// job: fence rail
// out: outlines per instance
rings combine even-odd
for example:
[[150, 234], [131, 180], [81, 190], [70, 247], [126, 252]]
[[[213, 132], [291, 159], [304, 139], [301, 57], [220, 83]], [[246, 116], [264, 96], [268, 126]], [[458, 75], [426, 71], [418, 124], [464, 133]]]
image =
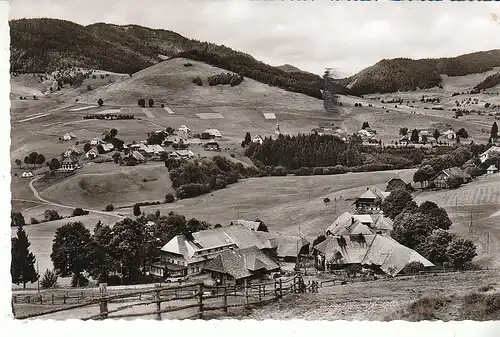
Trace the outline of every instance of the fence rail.
[[[246, 282], [242, 285], [208, 286], [201, 283], [187, 284], [175, 286], [164, 286], [156, 285], [151, 289], [113, 295], [108, 294], [106, 284], [99, 284], [98, 293], [92, 292], [92, 299], [86, 298], [82, 293], [78, 296], [63, 296], [65, 306], [38, 313], [31, 313], [23, 315], [15, 315], [15, 319], [26, 319], [72, 311], [78, 317], [78, 313], [73, 311], [84, 308], [98, 310], [98, 313], [87, 314], [80, 319], [87, 320], [99, 320], [135, 317], [154, 316], [156, 320], [162, 320], [164, 314], [171, 313], [188, 312], [179, 314], [179, 319], [203, 318], [205, 312], [220, 311], [227, 313], [229, 308], [248, 307], [254, 305], [264, 304], [281, 299], [287, 295], [306, 291], [310, 285], [305, 285], [301, 276], [297, 275], [286, 279], [279, 279], [271, 282], [252, 284]], [[135, 312], [136, 308], [149, 306], [155, 304], [155, 309], [142, 312]], [[128, 302], [128, 304], [112, 308], [108, 306]], [[78, 303], [68, 304], [70, 298], [77, 299]], [[39, 297], [39, 301], [34, 304], [43, 304], [43, 298]], [[45, 304], [54, 304], [54, 295], [52, 295], [50, 303]], [[13, 296], [13, 303], [19, 303], [17, 298]], [[167, 306], [161, 307], [166, 303], [171, 303]], [[130, 309], [133, 312], [125, 312]]]

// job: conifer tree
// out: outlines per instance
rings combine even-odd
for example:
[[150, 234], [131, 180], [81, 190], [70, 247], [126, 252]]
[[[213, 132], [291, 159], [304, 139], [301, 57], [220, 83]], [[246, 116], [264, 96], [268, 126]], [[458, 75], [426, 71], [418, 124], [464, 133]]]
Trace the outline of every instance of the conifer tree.
[[31, 244], [28, 239], [28, 237], [23, 227], [19, 225], [17, 232], [17, 237], [12, 238], [11, 257], [11, 271], [12, 283], [18, 284], [22, 284], [25, 289], [28, 282], [34, 283], [38, 280], [39, 276], [35, 269], [35, 265], [36, 259], [33, 253], [29, 249]]

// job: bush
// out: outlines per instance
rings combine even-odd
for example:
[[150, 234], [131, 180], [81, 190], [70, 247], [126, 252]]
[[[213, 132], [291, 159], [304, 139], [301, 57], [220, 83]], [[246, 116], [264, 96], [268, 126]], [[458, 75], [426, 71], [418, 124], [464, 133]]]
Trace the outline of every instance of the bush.
[[297, 169], [294, 174], [297, 176], [307, 176], [311, 175], [311, 169], [307, 167], [302, 167], [298, 169]]
[[44, 215], [45, 222], [46, 221], [53, 221], [57, 220], [62, 219], [62, 215], [61, 217], [56, 210], [45, 210]]
[[287, 174], [287, 173], [286, 169], [282, 166], [277, 166], [273, 168], [272, 173], [271, 175], [276, 176], [286, 176]]
[[192, 80], [193, 83], [199, 85], [197, 86], [202, 86], [203, 84], [203, 83], [202, 79], [198, 76], [196, 77]]
[[413, 261], [411, 262], [406, 264], [400, 273], [404, 275], [404, 274], [408, 275], [409, 274], [416, 274], [425, 269], [425, 267], [422, 262]]
[[99, 106], [103, 106], [104, 103], [102, 99], [99, 99], [97, 103], [98, 103]]
[[52, 270], [46, 269], [40, 281], [40, 286], [44, 289], [52, 288], [57, 284], [58, 278], [57, 274]]
[[89, 212], [84, 210], [81, 208], [75, 208], [75, 209], [72, 214], [73, 217], [86, 215], [90, 213]]
[[452, 176], [447, 179], [448, 188], [453, 189], [460, 187], [463, 183], [463, 182], [462, 178], [454, 176]]
[[109, 212], [109, 211], [113, 211], [114, 209], [114, 208], [113, 204], [108, 204], [105, 209], [105, 210]]
[[30, 224], [36, 224], [40, 223], [40, 221], [33, 217], [30, 219]]
[[120, 276], [116, 275], [111, 275], [107, 277], [107, 285], [110, 286], [115, 286], [120, 285], [122, 284], [122, 280]]
[[138, 106], [142, 108], [146, 108], [145, 107], [146, 104], [145, 99], [142, 98], [138, 100]]
[[175, 200], [175, 198], [173, 194], [171, 193], [167, 193], [165, 196], [165, 203], [173, 203]]

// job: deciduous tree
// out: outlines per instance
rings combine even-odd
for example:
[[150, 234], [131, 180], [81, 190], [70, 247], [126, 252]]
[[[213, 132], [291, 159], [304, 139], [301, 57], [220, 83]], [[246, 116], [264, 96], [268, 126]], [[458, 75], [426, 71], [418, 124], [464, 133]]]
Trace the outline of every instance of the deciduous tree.
[[89, 262], [88, 256], [90, 245], [92, 240], [90, 231], [80, 222], [70, 222], [57, 229], [52, 247], [52, 252], [50, 256], [57, 274], [62, 277], [75, 276], [79, 278], [84, 271], [88, 270], [90, 261]]
[[392, 191], [388, 197], [382, 202], [381, 209], [386, 215], [392, 219], [395, 219], [396, 216], [399, 215], [409, 202], [412, 201], [412, 197], [410, 193], [405, 189], [397, 189]]
[[25, 221], [24, 217], [21, 212], [11, 212], [11, 226], [23, 226], [25, 225]]
[[460, 269], [464, 267], [467, 263], [471, 262], [473, 258], [477, 255], [475, 246], [473, 242], [469, 240], [461, 238], [454, 238], [449, 244], [446, 250], [446, 253], [450, 262], [452, 263], [454, 267]]

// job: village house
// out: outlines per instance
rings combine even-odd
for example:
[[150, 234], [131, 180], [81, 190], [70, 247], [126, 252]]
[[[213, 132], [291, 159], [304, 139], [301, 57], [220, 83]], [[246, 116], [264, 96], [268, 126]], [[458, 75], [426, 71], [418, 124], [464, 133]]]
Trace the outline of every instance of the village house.
[[221, 151], [221, 150], [218, 143], [213, 141], [203, 144], [206, 151]]
[[64, 157], [68, 157], [78, 155], [82, 154], [81, 153], [81, 151], [73, 145], [64, 152]]
[[219, 130], [215, 129], [208, 129], [203, 132], [206, 133], [212, 136], [213, 137], [217, 138], [221, 138], [222, 136]]
[[23, 172], [21, 176], [22, 178], [26, 178], [33, 177], [33, 173], [29, 171], [24, 171], [26, 172]]
[[63, 140], [68, 141], [72, 140], [73, 139], [78, 137], [72, 132], [68, 132], [64, 134], [63, 139]]
[[407, 180], [398, 174], [397, 174], [387, 182], [386, 191], [386, 192], [390, 192], [399, 189], [404, 189], [411, 190], [413, 189], [410, 178], [407, 182]]
[[383, 234], [390, 233], [393, 227], [392, 220], [385, 216], [381, 211], [376, 214], [352, 214], [349, 212], [345, 212], [336, 219], [325, 231], [326, 236], [347, 235], [356, 235], [360, 233], [365, 234], [376, 234], [374, 233]]
[[151, 272], [156, 276], [165, 277], [175, 273], [182, 276], [197, 274], [206, 266], [208, 262], [225, 250], [243, 249], [254, 246], [262, 250], [265, 246], [257, 236], [250, 230], [240, 225], [231, 226], [197, 232], [192, 234], [192, 238], [188, 238], [184, 235], [177, 235], [161, 248], [160, 252], [161, 260], [156, 262], [156, 268], [161, 264], [161, 273], [156, 275], [154, 271]]
[[330, 122], [320, 122], [318, 126], [319, 126], [319, 129], [321, 129], [325, 131], [330, 131], [334, 129], [334, 123]]
[[98, 151], [96, 149], [92, 149], [90, 150], [85, 154], [86, 158], [91, 159], [95, 159], [97, 156], [98, 155]]
[[455, 139], [456, 137], [456, 133], [451, 129], [450, 129], [446, 131], [443, 135], [446, 139], [451, 140]]
[[111, 152], [114, 148], [114, 145], [110, 143], [103, 143], [97, 146], [99, 147], [97, 148], [101, 147], [102, 149], [102, 153], [107, 153]]
[[90, 143], [92, 146], [96, 146], [100, 144], [103, 141], [100, 138], [96, 137], [94, 137], [90, 142]]
[[378, 272], [382, 272], [391, 276], [396, 276], [409, 262], [420, 262], [426, 267], [433, 267], [433, 264], [415, 251], [399, 243], [390, 237], [378, 234], [360, 234], [356, 235], [328, 237], [325, 240], [313, 247], [313, 253], [316, 257], [316, 266], [321, 269], [325, 268], [326, 270], [337, 269], [342, 269], [350, 265], [359, 265], [373, 269]]
[[355, 205], [357, 211], [361, 213], [372, 213], [380, 211], [381, 204], [386, 197], [389, 196], [390, 192], [384, 192], [377, 188], [367, 188], [366, 192], [356, 199], [352, 205]]
[[235, 220], [230, 223], [233, 225], [241, 225], [253, 231], [265, 231], [266, 228], [264, 226], [261, 221], [254, 221], [242, 220], [238, 219], [240, 220]]
[[438, 188], [448, 188], [448, 178], [453, 177], [457, 177], [462, 179], [462, 183], [471, 182], [472, 178], [469, 174], [457, 167], [445, 169], [436, 174], [433, 178], [430, 179], [430, 184]]
[[78, 166], [78, 160], [71, 155], [67, 157], [61, 162], [60, 172], [61, 171], [74, 171]]
[[408, 145], [410, 143], [410, 139], [409, 138], [405, 136], [406, 137], [402, 137], [399, 141], [399, 144], [404, 145]]
[[185, 133], [189, 133], [191, 131], [187, 126], [183, 125], [180, 126], [178, 130]]
[[494, 146], [492, 146], [487, 150], [479, 155], [479, 160], [480, 158], [481, 163], [483, 163], [490, 158], [495, 156], [500, 157], [500, 147]]
[[276, 255], [280, 261], [287, 262], [296, 262], [300, 255], [305, 255], [309, 254], [309, 248], [310, 242], [304, 238], [300, 236], [284, 235], [279, 233], [275, 233], [259, 231], [253, 231], [265, 246], [263, 250], [271, 255]]
[[260, 135], [258, 135], [254, 137], [252, 141], [253, 143], [262, 144], [264, 140], [264, 138]]
[[491, 165], [487, 168], [487, 174], [493, 174], [498, 172], [498, 168], [494, 165], [493, 164]]
[[193, 152], [190, 150], [179, 150], [172, 152], [169, 156], [173, 158], [192, 158], [195, 156]]
[[253, 246], [242, 249], [227, 250], [223, 251], [210, 261], [206, 265], [203, 270], [211, 275], [212, 279], [216, 280], [216, 284], [223, 284], [230, 283], [241, 284], [249, 280], [260, 279], [272, 272], [280, 270], [280, 266], [255, 246]]

